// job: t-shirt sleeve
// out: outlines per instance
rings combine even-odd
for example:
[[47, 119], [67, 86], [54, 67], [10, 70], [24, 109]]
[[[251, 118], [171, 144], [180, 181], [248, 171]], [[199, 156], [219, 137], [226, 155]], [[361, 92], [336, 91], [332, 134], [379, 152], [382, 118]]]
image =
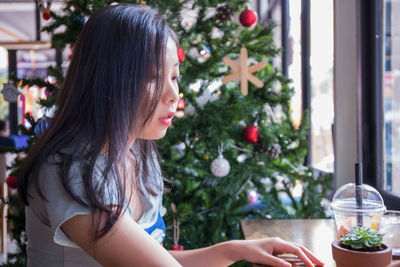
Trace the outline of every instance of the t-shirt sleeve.
[[[62, 224], [69, 219], [77, 215], [91, 214], [91, 208], [87, 205], [83, 205], [72, 198], [63, 186], [62, 181], [58, 173], [58, 166], [51, 164], [44, 164], [40, 173], [40, 186], [44, 195], [47, 200], [43, 200], [44, 208], [47, 214], [53, 237], [55, 243], [63, 246], [74, 247], [78, 247], [78, 245], [74, 242], [65, 234], [61, 228]], [[72, 192], [81, 199], [84, 203], [88, 203], [78, 161], [72, 165], [68, 178], [70, 182]], [[118, 203], [117, 198], [107, 192], [116, 192], [111, 185], [107, 184], [99, 190], [104, 190], [105, 205], [117, 205]], [[95, 184], [102, 185], [102, 171], [96, 166], [93, 173]]]

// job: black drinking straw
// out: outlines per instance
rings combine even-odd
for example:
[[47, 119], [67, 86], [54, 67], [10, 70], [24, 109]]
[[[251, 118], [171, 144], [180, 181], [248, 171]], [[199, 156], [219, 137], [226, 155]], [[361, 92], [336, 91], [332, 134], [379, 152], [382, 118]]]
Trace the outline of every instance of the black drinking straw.
[[[362, 164], [360, 163], [356, 163], [355, 166], [355, 173], [356, 195], [356, 199], [357, 209], [361, 209], [363, 204], [362, 201], [362, 186], [363, 182], [362, 171]], [[360, 227], [364, 226], [363, 225], [363, 219], [362, 215], [357, 212], [357, 225]]]

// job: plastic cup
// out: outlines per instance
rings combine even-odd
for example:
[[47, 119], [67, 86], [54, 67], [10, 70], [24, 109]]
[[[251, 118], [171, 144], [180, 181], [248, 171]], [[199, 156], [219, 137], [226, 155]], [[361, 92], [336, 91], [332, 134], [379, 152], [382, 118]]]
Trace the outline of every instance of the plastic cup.
[[392, 254], [394, 259], [400, 259], [400, 211], [397, 211], [389, 210], [383, 215], [382, 224], [382, 230], [385, 234], [383, 239], [383, 243], [392, 247]]
[[380, 231], [382, 227], [382, 222], [383, 214], [387, 211], [381, 196], [377, 190], [370, 186], [365, 184], [361, 185], [357, 185], [350, 183], [339, 188], [334, 195], [331, 205], [331, 209], [334, 215], [336, 230], [336, 234], [337, 240], [352, 232], [354, 228], [358, 226], [367, 227]]

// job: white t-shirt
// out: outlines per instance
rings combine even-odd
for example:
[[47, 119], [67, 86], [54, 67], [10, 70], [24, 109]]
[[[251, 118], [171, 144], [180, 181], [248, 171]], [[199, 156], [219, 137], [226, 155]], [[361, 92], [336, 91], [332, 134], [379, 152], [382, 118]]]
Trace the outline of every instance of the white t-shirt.
[[[26, 230], [28, 242], [27, 249], [28, 267], [53, 267], [57, 266], [72, 267], [81, 267], [102, 266], [87, 254], [64, 233], [60, 227], [65, 221], [79, 214], [91, 214], [90, 208], [81, 205], [70, 197], [64, 188], [60, 176], [57, 174], [59, 170], [55, 163], [60, 161], [54, 156], [49, 159], [48, 163], [44, 163], [40, 170], [39, 177], [39, 185], [46, 199], [42, 199], [32, 184], [28, 190], [29, 196], [28, 200], [30, 205], [26, 207]], [[163, 181], [161, 177], [159, 166], [150, 173], [157, 181], [160, 186], [159, 194], [154, 196], [149, 193], [140, 193], [143, 212], [138, 224], [144, 229], [151, 228], [151, 236], [161, 243], [165, 235], [165, 229], [158, 229], [154, 226], [160, 224], [161, 215], [165, 214], [165, 210], [162, 206], [162, 189]], [[80, 173], [79, 163], [75, 162], [71, 167], [70, 175], [71, 187], [74, 193], [81, 197], [85, 201], [85, 196], [83, 184]], [[105, 157], [103, 156], [98, 159], [95, 166], [93, 176], [101, 182], [102, 176], [102, 167], [104, 167]], [[110, 195], [106, 198], [106, 205], [118, 204], [116, 196]], [[131, 215], [129, 204], [125, 203], [129, 215]], [[140, 191], [146, 192], [141, 183], [139, 183]], [[112, 187], [111, 182], [105, 186]]]

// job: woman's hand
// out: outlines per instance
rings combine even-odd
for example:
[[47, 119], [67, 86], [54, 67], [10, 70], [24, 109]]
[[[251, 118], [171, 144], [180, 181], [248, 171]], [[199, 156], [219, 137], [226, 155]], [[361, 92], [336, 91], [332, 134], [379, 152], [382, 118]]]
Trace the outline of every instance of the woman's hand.
[[324, 264], [319, 260], [307, 249], [301, 245], [286, 241], [279, 238], [263, 238], [265, 239], [245, 240], [238, 240], [232, 241], [233, 249], [233, 253], [234, 261], [245, 260], [253, 263], [266, 264], [266, 265], [291, 267], [291, 264], [275, 256], [275, 255], [286, 254], [290, 254], [297, 255], [305, 265], [309, 267], [318, 266], [324, 266]]

